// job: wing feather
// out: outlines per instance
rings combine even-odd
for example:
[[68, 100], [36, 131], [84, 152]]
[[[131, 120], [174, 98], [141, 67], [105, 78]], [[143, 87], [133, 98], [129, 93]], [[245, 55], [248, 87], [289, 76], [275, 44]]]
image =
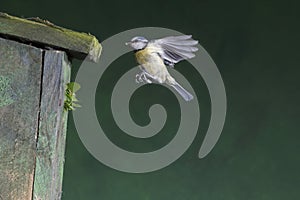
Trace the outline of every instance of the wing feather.
[[150, 41], [150, 42], [158, 51], [157, 53], [164, 59], [165, 63], [172, 66], [180, 61], [187, 59], [193, 58], [195, 56], [194, 52], [198, 51], [197, 47], [194, 46], [198, 44], [198, 41], [194, 40], [193, 40], [191, 35], [184, 35], [180, 36], [172, 36]]

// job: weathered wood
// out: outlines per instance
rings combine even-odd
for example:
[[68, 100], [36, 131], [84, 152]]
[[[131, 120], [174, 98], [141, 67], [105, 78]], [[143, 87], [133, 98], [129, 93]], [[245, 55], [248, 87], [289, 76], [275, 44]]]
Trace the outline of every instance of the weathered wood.
[[35, 155], [36, 141], [38, 126], [38, 117], [40, 98], [41, 67], [42, 65], [42, 50], [36, 48], [31, 46], [21, 44], [13, 41], [5, 40], [0, 38], [0, 195], [3, 200], [32, 200], [32, 191], [34, 171], [35, 161]]
[[32, 21], [15, 17], [0, 12], [0, 200], [60, 200], [62, 187], [67, 118], [68, 113], [64, 109], [65, 90], [70, 79], [70, 63], [67, 56], [83, 59], [87, 57], [93, 61], [98, 61], [101, 50], [101, 46], [95, 37], [88, 34], [76, 32], [56, 26], [49, 22], [35, 17]]
[[37, 148], [36, 166], [35, 170], [34, 189], [33, 196], [35, 200], [59, 200], [61, 195], [65, 146], [66, 134], [67, 112], [63, 110], [66, 85], [69, 81], [70, 77], [70, 64], [64, 52], [56, 51], [46, 51], [44, 58], [43, 78], [42, 87], [40, 121]]
[[50, 47], [54, 49], [61, 50], [66, 52], [73, 57], [80, 59], [84, 59], [87, 58], [92, 61], [97, 62], [100, 56], [101, 50], [101, 46], [98, 41], [95, 37], [89, 34], [76, 32], [60, 27], [56, 26], [51, 23], [47, 21], [38, 19], [34, 21], [15, 17], [9, 15], [4, 13], [0, 13], [0, 33], [3, 37], [7, 37], [13, 39], [20, 40], [25, 43], [33, 43], [34, 45], [38, 45], [42, 47]]

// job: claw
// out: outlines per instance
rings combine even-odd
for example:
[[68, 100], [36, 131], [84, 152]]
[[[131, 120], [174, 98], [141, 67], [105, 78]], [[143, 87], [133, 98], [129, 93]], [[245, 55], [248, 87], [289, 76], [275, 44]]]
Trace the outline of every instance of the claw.
[[141, 74], [141, 79], [144, 81], [148, 80], [147, 79], [146, 74], [144, 73]]
[[136, 74], [135, 79], [136, 83], [140, 83], [139, 78], [140, 75], [138, 74]]
[[143, 74], [140, 74], [138, 79], [140, 83], [144, 82], [143, 77], [142, 79]]
[[144, 72], [137, 74], [136, 75], [136, 83], [143, 83], [145, 80], [144, 76], [145, 76]]

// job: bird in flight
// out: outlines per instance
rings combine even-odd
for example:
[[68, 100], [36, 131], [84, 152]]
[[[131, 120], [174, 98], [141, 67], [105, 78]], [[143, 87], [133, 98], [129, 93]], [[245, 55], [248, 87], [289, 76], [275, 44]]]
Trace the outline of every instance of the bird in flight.
[[185, 89], [170, 75], [168, 71], [167, 66], [172, 67], [177, 63], [183, 60], [190, 59], [195, 56], [194, 52], [198, 51], [197, 47], [194, 46], [198, 44], [198, 41], [192, 39], [192, 35], [184, 35], [180, 36], [172, 36], [159, 39], [153, 40], [148, 41], [145, 37], [138, 36], [131, 39], [131, 41], [126, 43], [126, 45], [130, 45], [135, 51], [135, 56], [141, 70], [141, 73], [136, 75], [136, 79], [137, 83], [145, 82], [150, 83], [156, 82], [162, 84], [167, 84], [173, 88], [182, 96], [185, 101], [189, 101], [193, 99], [193, 95], [191, 94]]

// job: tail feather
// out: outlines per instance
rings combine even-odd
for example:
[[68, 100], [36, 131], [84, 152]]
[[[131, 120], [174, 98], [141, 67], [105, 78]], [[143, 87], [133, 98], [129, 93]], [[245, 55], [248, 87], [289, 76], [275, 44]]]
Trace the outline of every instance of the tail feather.
[[176, 82], [172, 84], [169, 85], [171, 86], [183, 97], [185, 101], [190, 101], [194, 98], [192, 94], [191, 94], [186, 90], [179, 84]]

